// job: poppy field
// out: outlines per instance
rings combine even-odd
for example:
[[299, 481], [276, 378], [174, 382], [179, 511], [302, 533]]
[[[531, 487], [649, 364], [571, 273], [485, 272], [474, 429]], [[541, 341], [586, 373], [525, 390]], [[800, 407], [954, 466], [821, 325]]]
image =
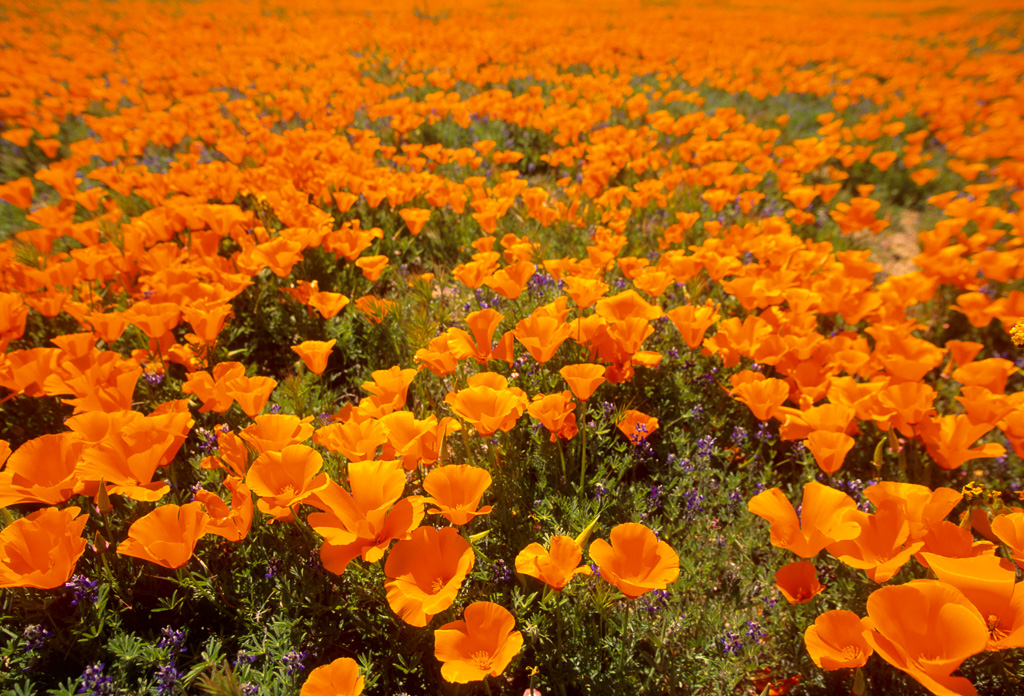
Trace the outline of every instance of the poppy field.
[[1022, 694], [1024, 685], [1024, 12], [1012, 1], [794, 3], [359, 1], [0, 1], [0, 695], [321, 695]]

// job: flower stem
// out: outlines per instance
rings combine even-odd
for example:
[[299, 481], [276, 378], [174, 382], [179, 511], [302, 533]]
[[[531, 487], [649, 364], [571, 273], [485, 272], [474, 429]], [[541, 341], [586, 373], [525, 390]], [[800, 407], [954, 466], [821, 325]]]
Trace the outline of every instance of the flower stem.
[[584, 490], [586, 469], [586, 451], [587, 401], [582, 401], [581, 418], [579, 431], [581, 435], [581, 464], [580, 481], [579, 488], [581, 494]]

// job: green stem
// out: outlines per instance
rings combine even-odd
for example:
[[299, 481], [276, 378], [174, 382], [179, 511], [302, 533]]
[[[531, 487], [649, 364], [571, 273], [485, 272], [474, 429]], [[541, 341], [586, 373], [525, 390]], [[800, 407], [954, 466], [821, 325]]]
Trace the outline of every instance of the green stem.
[[586, 464], [586, 453], [587, 407], [587, 401], [583, 401], [581, 411], [580, 429], [581, 441], [581, 466], [579, 492], [583, 493], [585, 484]]

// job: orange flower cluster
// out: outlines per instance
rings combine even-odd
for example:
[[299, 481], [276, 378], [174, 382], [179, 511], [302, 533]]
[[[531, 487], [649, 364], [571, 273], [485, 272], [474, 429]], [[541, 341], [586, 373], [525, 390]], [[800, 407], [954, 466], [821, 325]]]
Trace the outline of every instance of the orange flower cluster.
[[[919, 580], [883, 587], [870, 594], [864, 619], [845, 609], [823, 613], [805, 632], [806, 647], [817, 666], [830, 670], [863, 666], [874, 652], [936, 694], [977, 694], [969, 680], [951, 675], [966, 658], [981, 652], [1024, 647], [1024, 595], [1010, 559], [995, 556], [1000, 543], [1007, 545], [1016, 560], [1021, 541], [1016, 531], [1024, 522], [1024, 510], [1008, 511], [992, 520], [978, 518], [985, 540], [977, 540], [970, 529], [945, 520], [964, 495], [948, 488], [931, 489], [913, 484], [882, 482], [866, 488], [865, 495], [875, 508], [875, 513], [863, 513], [847, 494], [813, 481], [805, 486], [800, 517], [778, 488], [763, 491], [748, 502], [750, 511], [770, 522], [772, 544], [811, 559], [824, 549], [846, 565], [863, 570], [876, 583], [888, 582], [912, 557], [923, 567], [931, 570], [938, 580]], [[805, 603], [824, 590], [810, 561], [801, 561], [782, 567], [775, 576], [781, 593], [791, 603]]]
[[[978, 339], [1014, 326], [1024, 313], [1024, 167], [1019, 98], [1024, 61], [1006, 4], [983, 0], [967, 9], [892, 9], [906, 27], [855, 2], [792, 10], [725, 5], [672, 15], [657, 3], [526, 3], [513, 17], [457, 2], [452, 17], [407, 31], [408, 15], [365, 18], [334, 2], [297, 0], [296, 17], [316, 16], [317, 32], [291, 30], [286, 18], [247, 3], [219, 3], [216, 26], [202, 8], [142, 4], [109, 12], [71, 0], [33, 3], [6, 14], [0, 136], [4, 153], [25, 159], [25, 176], [0, 180], [0, 258], [0, 386], [3, 400], [56, 399], [74, 411], [55, 431], [0, 439], [0, 505], [21, 515], [0, 532], [0, 587], [55, 588], [68, 579], [86, 547], [84, 507], [160, 503], [116, 540], [117, 553], [174, 569], [187, 565], [207, 533], [235, 542], [247, 537], [255, 510], [280, 525], [308, 515], [325, 569], [341, 574], [353, 559], [384, 563], [388, 603], [404, 621], [421, 627], [452, 604], [474, 564], [473, 546], [456, 527], [485, 524], [493, 508], [501, 437], [535, 419], [558, 447], [580, 436], [583, 493], [589, 400], [606, 384], [627, 390], [638, 371], [660, 370], [665, 359], [650, 340], [663, 326], [682, 349], [718, 362], [727, 392], [831, 477], [883, 439], [920, 450], [927, 471], [943, 477], [971, 462], [1024, 453], [1024, 400], [1015, 363]], [[1020, 601], [1007, 564], [1024, 567], [1024, 512], [1008, 508], [964, 527], [945, 519], [962, 498], [953, 489], [884, 480], [867, 490], [871, 513], [836, 488], [808, 483], [799, 516], [779, 488], [755, 496], [748, 509], [771, 523], [770, 542], [801, 557], [775, 576], [788, 601], [807, 602], [825, 590], [810, 561], [823, 551], [883, 584], [913, 559], [939, 579], [878, 588], [863, 618], [830, 611], [806, 632], [811, 657], [826, 670], [860, 665], [873, 651], [938, 694], [973, 692], [953, 671], [971, 654], [1021, 645]], [[285, 364], [301, 364], [326, 386], [344, 322], [413, 333], [407, 287], [445, 304], [449, 296], [499, 296], [502, 304], [454, 312], [435, 336], [427, 327], [400, 365], [375, 365], [363, 396], [324, 423], [264, 411], [285, 375], [257, 374], [256, 359], [231, 346], [243, 304], [301, 317], [318, 335], [288, 335]], [[462, 683], [501, 673], [523, 645], [512, 616], [499, 606], [477, 601], [436, 633], [443, 677]], [[645, 526], [624, 522], [588, 548], [603, 577], [632, 599], [676, 580], [679, 558]], [[163, 502], [199, 416], [228, 413], [245, 427], [215, 432], [216, 452], [200, 462], [214, 482], [191, 501]], [[892, 211], [893, 192], [927, 212], [910, 272], [892, 273], [855, 245], [905, 225]], [[558, 590], [582, 573], [582, 543], [556, 536], [522, 550], [516, 568]], [[674, 414], [641, 412], [623, 403], [615, 435], [638, 447], [675, 426]], [[304, 693], [359, 693], [363, 681], [352, 663], [339, 661], [312, 673]], [[456, 431], [466, 448], [493, 454], [492, 469], [453, 461]], [[511, 133], [509, 144], [477, 139], [474, 123], [487, 119]], [[704, 108], [708, 90], [744, 95], [735, 107]], [[793, 96], [812, 104], [804, 119], [774, 113]], [[542, 393], [526, 393], [520, 370], [550, 376]], [[378, 73], [367, 67], [364, 43], [392, 56]], [[183, 397], [155, 404], [150, 379]], [[452, 268], [424, 268], [439, 247]], [[548, 283], [544, 302], [531, 302], [532, 288]], [[525, 132], [537, 151], [512, 150]], [[339, 270], [312, 281], [318, 263]], [[801, 38], [778, 50], [795, 25]]]

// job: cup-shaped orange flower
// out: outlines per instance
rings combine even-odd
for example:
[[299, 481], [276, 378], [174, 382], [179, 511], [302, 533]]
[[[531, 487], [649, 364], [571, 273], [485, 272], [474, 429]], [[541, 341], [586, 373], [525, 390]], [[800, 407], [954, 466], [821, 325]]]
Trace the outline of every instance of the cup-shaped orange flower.
[[47, 507], [14, 521], [0, 532], [0, 587], [31, 587], [41, 589], [50, 589], [63, 585], [71, 576], [78, 560], [86, 546], [86, 540], [80, 536], [89, 516], [83, 515], [79, 516], [80, 508], [70, 507], [60, 510], [54, 507]]
[[394, 612], [412, 626], [426, 626], [432, 617], [451, 606], [465, 578], [474, 566], [475, 558], [471, 545], [452, 527], [438, 529], [428, 526], [415, 529], [408, 539], [397, 542], [389, 554], [385, 566], [387, 601]]
[[935, 524], [945, 519], [963, 497], [961, 492], [945, 487], [933, 490], [923, 485], [890, 481], [884, 481], [868, 487], [864, 490], [864, 496], [878, 508], [882, 507], [887, 500], [896, 500], [905, 513], [909, 526], [909, 539], [913, 541], [924, 538]]
[[290, 445], [302, 444], [313, 435], [314, 429], [310, 423], [312, 417], [301, 418], [291, 414], [265, 414], [254, 417], [253, 423], [238, 433], [239, 438], [253, 447], [259, 455], [271, 451], [278, 452]]
[[363, 691], [365, 678], [359, 675], [358, 663], [354, 659], [347, 657], [341, 657], [326, 665], [321, 666], [311, 671], [307, 679], [301, 688], [299, 696], [359, 696]]
[[604, 296], [611, 287], [599, 279], [593, 279], [571, 276], [567, 276], [563, 279], [565, 283], [565, 291], [572, 299], [579, 309], [585, 309]]
[[329, 482], [326, 472], [318, 475], [323, 465], [322, 455], [306, 445], [288, 445], [279, 452], [264, 452], [254, 462], [246, 475], [246, 484], [259, 498], [256, 505], [261, 511], [274, 517], [275, 521], [292, 521], [294, 517], [294, 508], [315, 493], [325, 488]]
[[623, 417], [617, 424], [617, 428], [629, 439], [631, 443], [636, 444], [644, 440], [658, 428], [658, 419], [636, 410], [625, 410]]
[[966, 658], [985, 650], [989, 632], [983, 617], [959, 589], [942, 582], [930, 580], [915, 580], [905, 584], [882, 587], [871, 594], [867, 601], [867, 616], [863, 620], [866, 640], [883, 659], [911, 676], [933, 693], [944, 695], [974, 696], [978, 693], [969, 679], [951, 676]]
[[432, 514], [441, 514], [453, 524], [462, 525], [467, 523], [476, 516], [491, 513], [492, 507], [488, 506], [479, 507], [480, 500], [492, 481], [492, 477], [485, 469], [468, 465], [449, 465], [433, 469], [424, 479], [423, 488], [431, 496], [423, 501], [428, 504], [435, 504], [437, 508], [427, 510]]
[[1016, 512], [1008, 514], [995, 516], [991, 524], [991, 530], [993, 535], [1010, 549], [1014, 560], [1020, 568], [1024, 570], [1024, 513]]
[[385, 413], [390, 413], [401, 408], [405, 405], [409, 387], [418, 372], [413, 368], [402, 369], [395, 365], [388, 370], [378, 370], [371, 373], [372, 381], [364, 382], [361, 386], [373, 395], [372, 399], [376, 408]]
[[642, 524], [634, 523], [624, 523], [613, 528], [610, 534], [611, 544], [599, 538], [590, 545], [589, 554], [597, 565], [601, 576], [620, 589], [628, 598], [635, 598], [653, 589], [664, 589], [678, 578], [679, 570], [679, 557], [666, 542], [658, 540], [654, 532]]
[[428, 466], [436, 462], [440, 455], [444, 439], [448, 433], [461, 429], [460, 424], [450, 417], [444, 417], [439, 421], [433, 414], [423, 420], [417, 420], [410, 411], [397, 411], [381, 418], [377, 421], [385, 432], [389, 443], [403, 460], [405, 469], [412, 470], [420, 463]]
[[602, 365], [590, 363], [581, 363], [566, 366], [560, 369], [559, 373], [567, 383], [575, 397], [581, 401], [587, 401], [601, 384], [606, 381], [604, 377], [606, 368]]
[[511, 613], [499, 605], [489, 602], [474, 602], [466, 607], [463, 620], [448, 623], [435, 631], [435, 657], [442, 663], [441, 674], [445, 680], [454, 683], [465, 683], [484, 680], [488, 675], [499, 676], [523, 646], [522, 633], [514, 630], [515, 620]]
[[776, 571], [775, 575], [777, 587], [789, 603], [807, 603], [826, 588], [818, 580], [816, 567], [808, 561], [797, 561], [787, 564]]
[[550, 433], [550, 441], [554, 442], [561, 438], [569, 440], [573, 438], [577, 432], [575, 416], [573, 411], [577, 405], [572, 401], [570, 392], [566, 390], [562, 392], [548, 395], [537, 394], [527, 408], [530, 415], [539, 421]]
[[326, 368], [332, 350], [336, 342], [336, 338], [329, 341], [305, 341], [297, 345], [291, 347], [293, 351], [299, 355], [308, 369], [316, 375], [322, 375]]
[[515, 559], [515, 568], [518, 573], [539, 579], [553, 589], [561, 591], [571, 579], [577, 575], [590, 575], [592, 571], [588, 565], [580, 565], [582, 558], [582, 548], [574, 539], [563, 536], [556, 536], [551, 538], [550, 551], [538, 543], [532, 543], [521, 551]]
[[879, 583], [886, 582], [916, 553], [924, 547], [924, 541], [909, 542], [909, 527], [904, 510], [896, 501], [889, 500], [883, 503], [873, 516], [858, 511], [847, 513], [846, 520], [861, 526], [857, 537], [832, 543], [827, 546], [830, 553], [847, 565], [864, 570], [872, 580]]
[[213, 492], [202, 490], [196, 492], [195, 500], [202, 503], [210, 516], [207, 532], [222, 537], [228, 541], [237, 542], [245, 538], [250, 530], [253, 516], [253, 505], [250, 491], [242, 479], [229, 475], [223, 483], [231, 493], [231, 507]]
[[308, 503], [324, 511], [310, 514], [307, 523], [326, 540], [319, 553], [325, 569], [340, 575], [354, 558], [361, 556], [365, 562], [374, 563], [380, 560], [393, 540], [406, 538], [418, 526], [424, 515], [424, 506], [421, 498], [416, 496], [401, 498], [406, 482], [406, 474], [397, 461], [352, 462], [348, 468], [350, 493], [329, 479], [326, 487], [309, 498]]
[[1012, 563], [992, 555], [983, 555], [967, 558], [950, 558], [924, 552], [925, 560], [938, 579], [959, 589], [978, 610], [986, 621], [989, 630], [988, 651], [1024, 647], [1024, 582], [1017, 584], [1015, 570]]
[[9, 458], [3, 471], [0, 471], [0, 507], [21, 503], [42, 503], [54, 505], [67, 501], [81, 486], [75, 468], [86, 445], [74, 432], [57, 434], [44, 435], [25, 442]]
[[857, 511], [855, 502], [847, 494], [813, 481], [805, 485], [800, 517], [798, 518], [795, 509], [779, 488], [773, 488], [762, 492], [749, 501], [748, 510], [771, 523], [771, 542], [774, 546], [787, 549], [806, 559], [811, 558], [828, 545], [836, 541], [856, 538], [860, 532], [860, 525], [846, 520], [847, 513]]
[[855, 443], [854, 439], [845, 433], [816, 430], [809, 434], [804, 443], [811, 452], [817, 464], [825, 473], [832, 474], [840, 469], [846, 456], [853, 447]]
[[864, 666], [874, 650], [863, 636], [864, 630], [861, 618], [852, 612], [844, 610], [832, 610], [821, 615], [805, 631], [804, 640], [809, 654], [816, 665], [827, 670], [849, 669]]
[[259, 376], [249, 377], [243, 375], [227, 381], [223, 384], [223, 393], [236, 401], [246, 415], [253, 418], [260, 413], [269, 399], [270, 395], [277, 386], [277, 381], [271, 378]]
[[181, 308], [181, 315], [192, 327], [195, 334], [205, 343], [214, 343], [232, 312], [231, 304], [222, 300], [199, 299]]
[[[511, 430], [528, 405], [528, 399], [521, 389], [507, 387], [507, 381], [502, 377], [493, 373], [481, 373], [468, 380], [470, 387], [456, 392], [449, 392], [444, 399], [457, 414], [475, 427], [480, 435], [489, 436], [500, 430], [507, 432]], [[484, 377], [493, 374], [499, 380], [488, 380]]]
[[122, 555], [137, 557], [171, 569], [180, 568], [191, 559], [197, 542], [206, 532], [210, 517], [201, 502], [193, 502], [182, 506], [172, 505], [163, 505], [135, 521], [129, 529], [127, 539], [119, 545], [117, 552]]
[[380, 277], [389, 261], [388, 257], [383, 255], [364, 256], [356, 260], [355, 265], [360, 268], [365, 278], [375, 283]]
[[543, 364], [549, 361], [563, 342], [572, 334], [572, 327], [559, 318], [550, 316], [539, 316], [535, 313], [517, 323], [513, 333], [515, 337], [529, 352], [536, 361]]
[[714, 306], [707, 305], [703, 306], [682, 305], [665, 313], [680, 333], [688, 347], [695, 349], [703, 342], [706, 331], [721, 318]]

